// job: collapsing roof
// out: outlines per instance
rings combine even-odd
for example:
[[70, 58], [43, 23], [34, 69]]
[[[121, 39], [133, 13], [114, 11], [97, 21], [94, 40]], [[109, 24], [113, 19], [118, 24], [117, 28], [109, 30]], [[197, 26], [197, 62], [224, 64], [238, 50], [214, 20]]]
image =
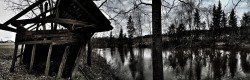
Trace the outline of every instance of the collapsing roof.
[[[40, 0], [25, 9], [15, 16], [3, 24], [0, 24], [0, 29], [13, 32], [26, 31], [30, 31], [30, 27], [32, 27], [33, 26], [27, 27], [23, 27], [28, 24], [47, 23], [56, 23], [61, 25], [71, 31], [85, 31], [98, 32], [111, 30], [113, 28], [110, 24], [110, 21], [105, 17], [92, 0], [57, 0], [55, 6], [51, 8], [46, 10], [46, 7], [44, 11], [44, 12], [40, 14], [36, 17], [31, 19], [27, 19], [19, 20], [17, 19], [24, 15], [28, 12], [32, 10], [34, 8], [40, 5], [44, 5], [48, 4], [48, 0]], [[10, 24], [17, 28], [16, 29], [8, 26]], [[53, 13], [49, 15], [44, 15], [47, 13]]]

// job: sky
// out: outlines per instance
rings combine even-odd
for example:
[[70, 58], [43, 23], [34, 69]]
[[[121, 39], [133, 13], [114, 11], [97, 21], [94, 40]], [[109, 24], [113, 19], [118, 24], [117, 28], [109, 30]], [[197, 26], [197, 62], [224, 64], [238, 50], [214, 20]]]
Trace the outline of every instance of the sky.
[[[4, 2], [4, 0], [0, 0], [0, 24], [2, 24], [8, 20], [12, 17], [17, 14], [13, 11], [9, 10], [5, 10], [7, 7], [7, 3]], [[243, 13], [250, 11], [250, 3], [248, 4], [245, 2], [241, 2], [236, 8], [236, 13], [239, 21], [239, 19], [240, 19]], [[234, 3], [236, 4], [238, 0], [220, 0], [222, 4], [222, 8], [224, 9], [226, 13], [230, 13], [231, 10], [234, 6], [233, 2]], [[4, 40], [13, 40], [14, 42], [15, 38], [15, 33], [6, 31], [0, 30], [0, 41], [2, 40], [6, 41]], [[212, 5], [215, 4], [217, 6], [219, 0], [204, 0], [205, 2], [201, 5], [204, 7], [208, 7], [208, 5]], [[170, 2], [168, 3], [172, 3], [173, 0], [166, 0]], [[150, 0], [149, 0], [145, 0], [143, 1], [150, 2]], [[146, 35], [149, 32], [145, 32]], [[112, 26], [116, 27], [115, 25]], [[124, 26], [124, 25], [125, 24], [121, 25]], [[177, 1], [179, 0], [174, 0]]]
[[[4, 0], [0, 0], [0, 6], [1, 4], [0, 9], [0, 24], [2, 24], [8, 20], [17, 13], [14, 12], [9, 10], [5, 10], [7, 6], [5, 2], [4, 4]], [[4, 41], [9, 40], [13, 40], [14, 42], [15, 38], [15, 33], [6, 31], [0, 30], [0, 41], [3, 40]]]

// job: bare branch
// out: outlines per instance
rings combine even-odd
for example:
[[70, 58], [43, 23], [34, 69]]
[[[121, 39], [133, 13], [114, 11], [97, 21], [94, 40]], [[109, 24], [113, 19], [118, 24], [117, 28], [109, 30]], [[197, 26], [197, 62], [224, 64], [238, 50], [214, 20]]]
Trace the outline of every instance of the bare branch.
[[194, 7], [190, 4], [185, 2], [186, 1], [178, 0], [183, 3], [184, 3], [184, 4], [189, 6], [190, 7], [194, 9], [198, 9]]
[[102, 7], [107, 1], [108, 0], [105, 0], [105, 1], [101, 3], [101, 6], [100, 4], [98, 8]]
[[152, 4], [143, 2], [144, 1], [140, 0], [140, 3], [138, 5], [142, 4], [152, 6]]
[[239, 0], [235, 5], [233, 1], [235, 0], [232, 0], [232, 2], [234, 6], [233, 10], [234, 9], [235, 11], [235, 9], [242, 0]]

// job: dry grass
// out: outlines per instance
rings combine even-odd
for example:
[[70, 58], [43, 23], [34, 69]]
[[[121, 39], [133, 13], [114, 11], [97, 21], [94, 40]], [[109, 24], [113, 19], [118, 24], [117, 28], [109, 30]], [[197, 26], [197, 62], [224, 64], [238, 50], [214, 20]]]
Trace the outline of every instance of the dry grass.
[[[16, 64], [15, 71], [11, 73], [9, 71], [11, 65], [13, 52], [14, 52], [14, 45], [12, 44], [0, 44], [0, 80], [49, 80], [53, 79], [51, 77], [47, 77], [46, 79], [46, 77], [41, 75], [42, 76], [30, 75], [32, 74], [27, 74], [27, 70], [26, 70], [24, 65], [19, 65], [19, 59], [17, 59]], [[20, 54], [20, 48], [18, 51], [18, 54]]]
[[[17, 59], [15, 69], [15, 71], [11, 73], [9, 71], [11, 65], [13, 52], [14, 52], [14, 44], [0, 44], [0, 80], [54, 80], [56, 76], [46, 77], [43, 75], [36, 75], [28, 74], [27, 69], [25, 69], [25, 65], [20, 65], [19, 63], [19, 59]], [[95, 80], [97, 79], [106, 80], [116, 80], [112, 74], [113, 73], [110, 66], [106, 64], [105, 59], [97, 55], [92, 55], [92, 67], [88, 67], [85, 63], [83, 66], [84, 70], [87, 75], [83, 75], [87, 77], [84, 77], [81, 75], [78, 76], [78, 79], [82, 80], [87, 78]], [[19, 46], [18, 55], [20, 54], [20, 47], [22, 46]], [[68, 80], [66, 79], [60, 79], [63, 80]], [[91, 73], [93, 75], [88, 75]], [[85, 56], [86, 58], [86, 55]]]

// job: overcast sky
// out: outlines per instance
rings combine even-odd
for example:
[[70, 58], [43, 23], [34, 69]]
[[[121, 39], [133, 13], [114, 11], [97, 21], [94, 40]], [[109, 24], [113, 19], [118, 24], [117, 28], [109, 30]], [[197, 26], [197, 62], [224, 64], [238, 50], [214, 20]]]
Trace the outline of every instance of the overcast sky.
[[[6, 6], [7, 7], [6, 3], [4, 3], [4, 0], [0, 0], [0, 24], [2, 24], [12, 17], [16, 14], [18, 14], [14, 12], [9, 10], [5, 10]], [[247, 2], [242, 2], [238, 5], [240, 6], [237, 6], [236, 11], [237, 16], [238, 14], [238, 18], [241, 18], [242, 14], [246, 12], [250, 11], [249, 6], [250, 4], [245, 3]], [[234, 6], [232, 2], [234, 2], [236, 4], [238, 0], [229, 0], [231, 1], [225, 0], [221, 0], [222, 4], [222, 8], [224, 9], [226, 13], [229, 13]], [[14, 40], [15, 38], [15, 33], [10, 32], [6, 31], [0, 30], [0, 40]], [[217, 5], [219, 0], [204, 0], [207, 1], [203, 3], [203, 6], [207, 7], [206, 6], [215, 4]], [[150, 0], [146, 0], [144, 1], [150, 2]], [[172, 0], [167, 0], [171, 3]], [[177, 1], [179, 0], [175, 0]]]
[[[15, 12], [7, 10], [5, 10], [7, 6], [5, 2], [4, 4], [4, 0], [0, 0], [0, 6], [1, 4], [0, 9], [0, 24], [2, 24], [8, 20], [9, 19], [16, 14]], [[15, 33], [6, 31], [0, 30], [0, 40], [5, 40], [3, 41], [8, 40], [15, 40]]]

